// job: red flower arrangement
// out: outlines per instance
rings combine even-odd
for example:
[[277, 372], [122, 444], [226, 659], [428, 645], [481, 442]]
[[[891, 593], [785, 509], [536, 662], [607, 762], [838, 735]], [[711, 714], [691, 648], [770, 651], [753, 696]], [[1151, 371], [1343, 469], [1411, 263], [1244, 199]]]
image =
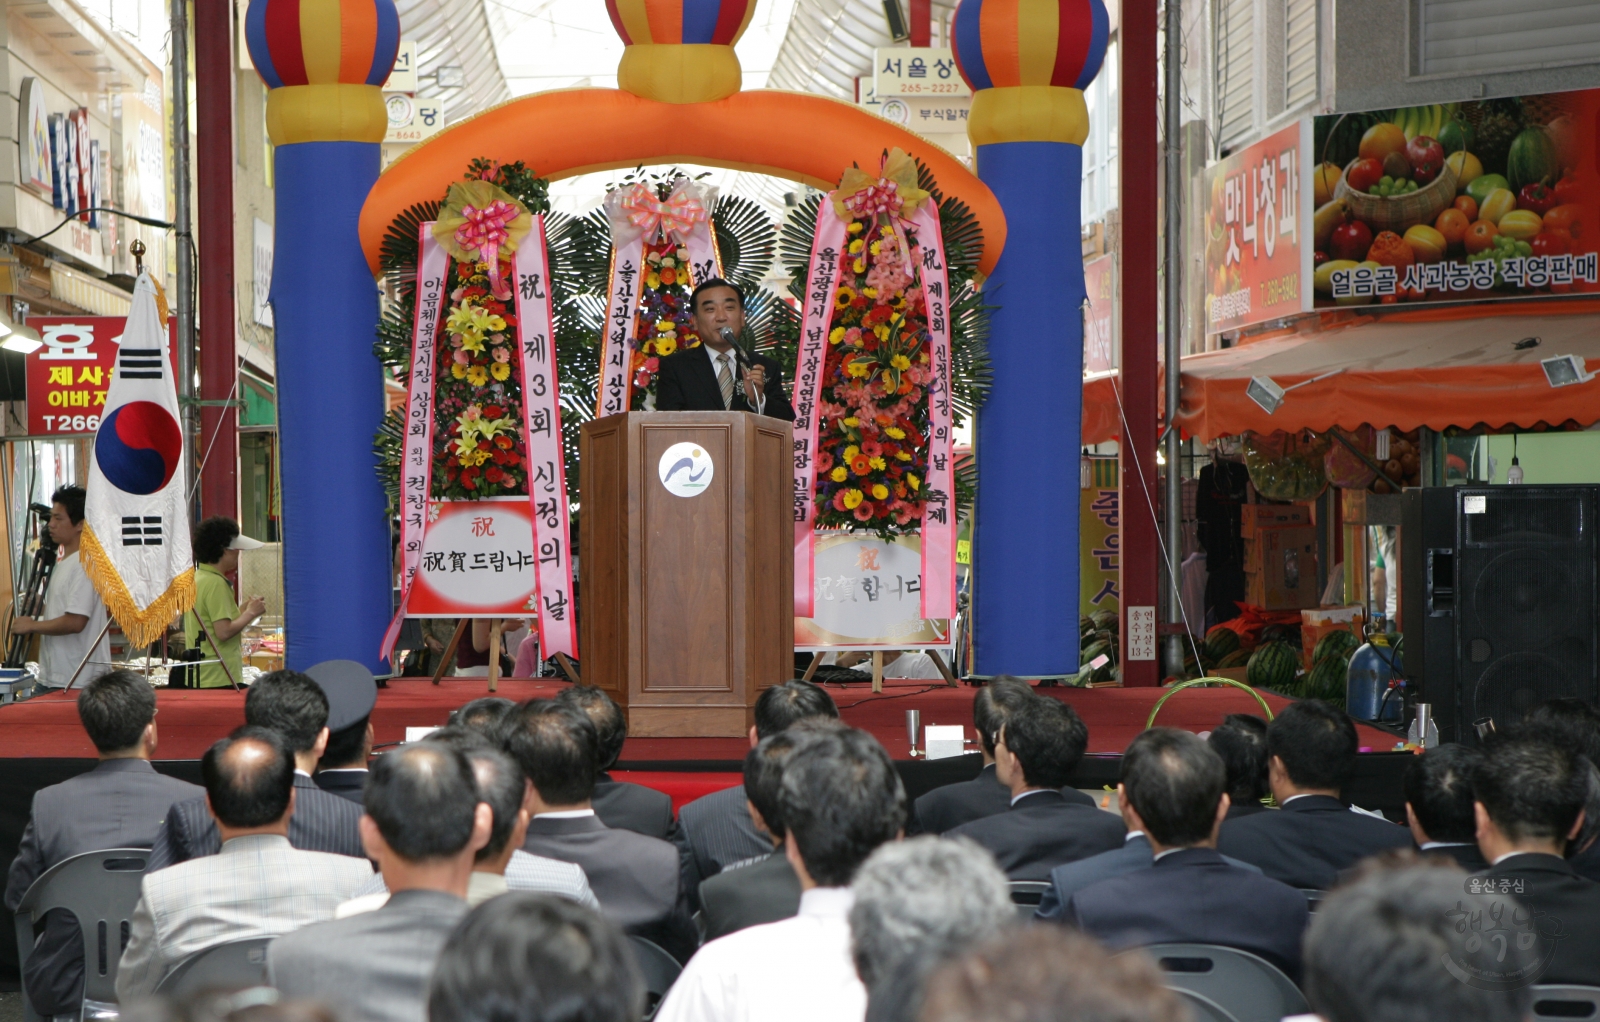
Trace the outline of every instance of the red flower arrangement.
[[[487, 263], [452, 260], [450, 309], [436, 341], [435, 443], [433, 497], [445, 499], [467, 499], [526, 494], [525, 452], [521, 434], [522, 409], [516, 333], [517, 318], [513, 302], [495, 297]], [[509, 279], [510, 258], [500, 259], [500, 279]]]

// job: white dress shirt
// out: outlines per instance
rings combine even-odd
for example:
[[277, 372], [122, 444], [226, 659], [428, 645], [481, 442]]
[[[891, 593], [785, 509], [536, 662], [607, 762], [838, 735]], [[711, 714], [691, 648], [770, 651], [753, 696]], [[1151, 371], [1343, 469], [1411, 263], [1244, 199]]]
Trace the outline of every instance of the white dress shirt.
[[865, 1018], [867, 992], [857, 976], [851, 956], [849, 916], [854, 894], [847, 888], [813, 888], [802, 893], [798, 915], [789, 919], [747, 928], [704, 945], [685, 968], [656, 1015], [657, 1022], [858, 1022]]

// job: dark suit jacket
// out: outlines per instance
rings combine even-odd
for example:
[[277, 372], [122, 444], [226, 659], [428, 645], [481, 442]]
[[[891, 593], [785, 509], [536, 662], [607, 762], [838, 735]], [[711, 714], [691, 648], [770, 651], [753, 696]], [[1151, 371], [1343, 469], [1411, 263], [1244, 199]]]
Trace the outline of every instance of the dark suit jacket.
[[[117, 847], [150, 847], [171, 804], [204, 793], [198, 786], [157, 773], [148, 761], [140, 759], [104, 760], [87, 773], [36, 791], [17, 855], [10, 866], [4, 898], [6, 908], [14, 911], [34, 881], [58, 862], [82, 853]], [[83, 949], [76, 920], [63, 910], [46, 913], [44, 930], [22, 968], [25, 991], [36, 1009], [44, 1015], [77, 1014], [82, 995]]]
[[1185, 848], [1163, 856], [1149, 869], [1095, 883], [1071, 895], [1064, 914], [1066, 921], [1115, 949], [1161, 943], [1201, 943], [1219, 945], [1251, 952], [1273, 963], [1297, 981], [1300, 973], [1300, 945], [1309, 917], [1306, 899], [1300, 891], [1256, 873], [1230, 866], [1215, 849]]
[[949, 836], [964, 836], [989, 849], [1010, 880], [1046, 880], [1054, 867], [1122, 846], [1126, 830], [1120, 818], [1092, 806], [1070, 801], [1059, 791], [1043, 790], [1025, 794], [1006, 812], [967, 823], [948, 831]]
[[1600, 839], [1589, 845], [1587, 849], [1570, 855], [1568, 862], [1579, 875], [1593, 881], [1600, 882]]
[[724, 871], [704, 882], [699, 889], [707, 942], [748, 927], [794, 917], [798, 912], [801, 890], [799, 880], [781, 849], [755, 863]]
[[446, 892], [416, 889], [395, 892], [380, 909], [339, 919], [316, 923], [276, 938], [267, 949], [270, 981], [285, 997], [324, 1002], [342, 1022], [427, 1022], [427, 987], [436, 961], [450, 933], [469, 910], [465, 901]]
[[[364, 858], [366, 854], [359, 835], [358, 824], [363, 812], [361, 806], [344, 797], [324, 791], [309, 777], [297, 772], [294, 777], [296, 804], [290, 822], [288, 838], [292, 846], [301, 850], [326, 852]], [[157, 834], [147, 869], [151, 871], [204, 855], [216, 854], [221, 848], [220, 835], [202, 797], [174, 803]]]
[[600, 773], [591, 798], [592, 807], [605, 825], [613, 829], [624, 829], [663, 840], [671, 840], [677, 825], [674, 819], [671, 798], [666, 793], [634, 783], [613, 781], [606, 773]]
[[[1009, 811], [1011, 791], [998, 781], [995, 765], [990, 764], [983, 767], [978, 776], [972, 780], [944, 785], [927, 792], [915, 801], [907, 829], [907, 834], [942, 834], [968, 822]], [[1068, 801], [1094, 806], [1094, 800], [1076, 789], [1066, 788], [1060, 791]]]
[[362, 806], [364, 799], [364, 786], [370, 771], [364, 768], [340, 768], [319, 771], [311, 777], [315, 784], [324, 791], [337, 795]]
[[1519, 854], [1506, 858], [1486, 872], [1488, 876], [1522, 882], [1522, 891], [1511, 894], [1515, 900], [1533, 913], [1534, 923], [1541, 935], [1560, 933], [1548, 965], [1536, 983], [1600, 986], [1600, 885], [1578, 875], [1565, 860], [1552, 855]]
[[1419, 850], [1421, 855], [1450, 860], [1470, 873], [1476, 873], [1489, 869], [1488, 863], [1475, 843], [1451, 844], [1426, 850]]
[[[1042, 897], [1034, 919], [1048, 921], [1062, 921], [1066, 902], [1077, 891], [1106, 879], [1150, 868], [1153, 864], [1153, 849], [1147, 837], [1142, 832], [1134, 832], [1126, 837], [1122, 847], [1059, 866], [1052, 870], [1049, 877], [1051, 886]], [[1257, 866], [1223, 855], [1223, 860], [1230, 865], [1259, 875], [1262, 871]]]
[[1258, 802], [1231, 802], [1225, 818], [1229, 820], [1239, 819], [1245, 817], [1268, 811], [1267, 807]]
[[1259, 866], [1267, 876], [1296, 888], [1328, 889], [1336, 883], [1339, 873], [1367, 857], [1390, 849], [1414, 846], [1408, 829], [1352, 811], [1335, 798], [1318, 794], [1295, 798], [1276, 812], [1264, 812], [1224, 822], [1219, 833], [1218, 851]]
[[[722, 394], [710, 356], [704, 345], [679, 351], [660, 361], [657, 380], [656, 410], [663, 411], [752, 411], [753, 407], [737, 389], [730, 408], [724, 408]], [[751, 352], [749, 362], [765, 368], [765, 415], [792, 422], [794, 412], [783, 386], [781, 367], [773, 359]], [[742, 385], [742, 373], [735, 365], [734, 374], [736, 384]]]
[[681, 882], [679, 855], [673, 844], [626, 830], [609, 828], [596, 816], [557, 818], [538, 816], [529, 823], [524, 851], [581, 865], [604, 914], [630, 933], [653, 940], [684, 963], [694, 953], [697, 937], [688, 912]]
[[680, 850], [684, 886], [691, 909], [699, 907], [698, 888], [706, 880], [732, 865], [763, 857], [773, 850], [770, 838], [756, 829], [748, 811], [744, 787], [738, 785], [702, 797], [683, 806], [679, 812], [678, 831], [673, 840]]

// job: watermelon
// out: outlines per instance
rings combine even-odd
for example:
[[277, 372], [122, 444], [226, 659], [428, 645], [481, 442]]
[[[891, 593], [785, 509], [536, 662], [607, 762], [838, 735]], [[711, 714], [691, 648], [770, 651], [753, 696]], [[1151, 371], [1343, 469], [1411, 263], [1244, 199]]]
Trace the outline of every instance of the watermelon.
[[1517, 193], [1527, 184], [1542, 181], [1550, 185], [1561, 176], [1561, 166], [1554, 144], [1543, 127], [1532, 126], [1525, 129], [1512, 141], [1507, 157], [1507, 175], [1512, 193]]
[[1304, 697], [1320, 699], [1342, 708], [1346, 705], [1346, 686], [1349, 659], [1347, 654], [1332, 653], [1317, 660], [1306, 678], [1303, 693]]
[[1118, 628], [1118, 613], [1110, 610], [1099, 610], [1090, 616], [1092, 622], [1095, 629], [1116, 632]]
[[1339, 654], [1346, 658], [1360, 645], [1361, 641], [1353, 632], [1343, 629], [1326, 633], [1316, 642], [1311, 659], [1314, 665], [1331, 654]]
[[1235, 631], [1222, 625], [1214, 626], [1207, 634], [1203, 643], [1205, 654], [1216, 660], [1220, 660], [1239, 649], [1241, 644], [1239, 634]]
[[1252, 654], [1242, 649], [1236, 649], [1219, 660], [1216, 664], [1216, 668], [1233, 668], [1247, 665]]
[[1111, 653], [1111, 643], [1102, 640], [1091, 643], [1083, 648], [1080, 655], [1080, 664], [1085, 666], [1101, 655]]
[[1299, 653], [1290, 645], [1284, 641], [1263, 642], [1249, 657], [1246, 679], [1251, 686], [1259, 688], [1281, 689], [1293, 685], [1300, 662]]

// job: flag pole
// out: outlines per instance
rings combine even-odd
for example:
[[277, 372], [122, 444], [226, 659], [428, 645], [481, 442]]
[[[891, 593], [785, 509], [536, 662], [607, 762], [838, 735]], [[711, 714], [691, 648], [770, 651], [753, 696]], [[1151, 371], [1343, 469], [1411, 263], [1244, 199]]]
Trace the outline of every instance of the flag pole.
[[106, 622], [91, 645], [66, 686], [65, 691], [72, 690], [78, 678], [84, 670], [98, 645], [105, 638], [113, 621], [108, 613]]

